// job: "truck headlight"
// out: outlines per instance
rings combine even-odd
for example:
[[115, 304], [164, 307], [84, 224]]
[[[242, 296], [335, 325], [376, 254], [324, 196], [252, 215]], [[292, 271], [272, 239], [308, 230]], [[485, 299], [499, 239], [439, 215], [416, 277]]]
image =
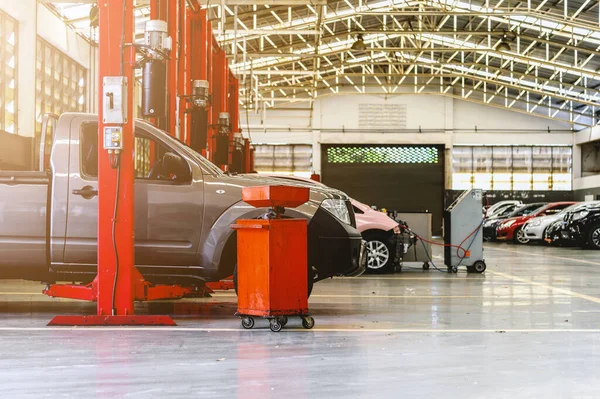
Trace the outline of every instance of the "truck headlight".
[[351, 225], [351, 220], [347, 205], [345, 201], [340, 199], [327, 199], [322, 202], [321, 207], [328, 211], [341, 221], [347, 224]]
[[573, 214], [572, 220], [579, 220], [585, 218], [589, 213], [590, 212], [585, 210]]

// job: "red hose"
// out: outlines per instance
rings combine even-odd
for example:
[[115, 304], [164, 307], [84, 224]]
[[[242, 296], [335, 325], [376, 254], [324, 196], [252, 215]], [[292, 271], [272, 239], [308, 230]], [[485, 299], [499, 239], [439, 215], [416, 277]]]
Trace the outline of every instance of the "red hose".
[[[462, 241], [459, 245], [452, 244], [440, 243], [428, 240], [421, 237], [417, 234], [411, 230], [405, 225], [401, 225], [406, 229], [413, 233], [415, 237], [424, 242], [434, 245], [445, 247], [452, 247], [456, 248], [456, 256], [462, 259], [466, 258], [467, 250], [461, 246], [482, 227], [483, 223], [487, 217], [487, 212], [489, 204], [488, 200], [487, 195], [485, 195], [486, 207], [486, 211], [483, 218], [482, 223], [480, 224], [466, 237]], [[462, 256], [459, 254], [459, 250], [464, 251]]]

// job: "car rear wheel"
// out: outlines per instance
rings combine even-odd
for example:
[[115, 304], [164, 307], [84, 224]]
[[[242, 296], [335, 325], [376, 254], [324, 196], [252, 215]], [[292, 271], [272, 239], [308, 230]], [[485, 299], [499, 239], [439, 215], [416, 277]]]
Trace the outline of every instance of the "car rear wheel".
[[590, 248], [595, 249], [600, 249], [600, 224], [596, 224], [589, 229], [588, 236], [588, 244]]
[[392, 245], [388, 243], [386, 238], [381, 234], [366, 234], [364, 238], [366, 242], [367, 254], [367, 271], [373, 273], [388, 273], [393, 271], [394, 249]]
[[519, 227], [515, 232], [514, 235], [514, 241], [520, 244], [526, 244], [530, 242], [530, 239], [526, 237], [524, 230], [523, 232], [523, 227]]

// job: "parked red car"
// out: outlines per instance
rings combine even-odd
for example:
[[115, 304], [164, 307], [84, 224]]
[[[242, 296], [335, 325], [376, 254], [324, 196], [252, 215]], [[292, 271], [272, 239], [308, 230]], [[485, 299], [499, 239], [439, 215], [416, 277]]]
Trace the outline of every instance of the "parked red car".
[[523, 227], [526, 222], [531, 219], [540, 216], [545, 216], [554, 214], [575, 203], [576, 202], [554, 202], [542, 206], [533, 212], [527, 215], [505, 219], [497, 228], [497, 240], [503, 241], [507, 241], [511, 240], [517, 243], [525, 244], [531, 241], [525, 235], [522, 230]]

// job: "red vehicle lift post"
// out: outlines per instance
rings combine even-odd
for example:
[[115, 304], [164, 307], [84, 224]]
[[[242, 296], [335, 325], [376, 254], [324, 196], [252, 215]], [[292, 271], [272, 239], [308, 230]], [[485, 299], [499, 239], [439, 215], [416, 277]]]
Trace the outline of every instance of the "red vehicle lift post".
[[172, 41], [171, 57], [167, 62], [168, 73], [167, 77], [168, 109], [168, 124], [166, 130], [171, 136], [176, 137], [177, 125], [177, 84], [178, 72], [177, 68], [178, 64], [179, 49], [178, 34], [178, 14], [179, 8], [178, 6], [179, 0], [161, 0], [168, 4], [167, 6], [168, 35]]
[[[194, 294], [195, 289], [175, 286], [154, 286], [146, 282], [135, 267], [134, 250], [134, 164], [133, 67], [135, 59], [135, 48], [126, 45], [134, 42], [133, 0], [103, 0], [99, 5], [100, 34], [99, 39], [99, 87], [103, 87], [104, 77], [124, 77], [123, 101], [127, 106], [126, 118], [123, 124], [115, 125], [105, 123], [104, 90], [100, 90], [99, 136], [98, 217], [98, 274], [93, 283], [86, 285], [53, 285], [44, 291], [45, 295], [97, 301], [97, 316], [56, 316], [48, 325], [176, 325], [169, 316], [134, 315], [134, 300], [177, 298]], [[121, 129], [122, 150], [110, 153], [104, 149], [104, 127], [117, 127]]]
[[212, 22], [207, 21], [203, 30], [202, 33], [205, 36], [201, 38], [202, 43], [206, 43], [206, 78], [210, 85], [210, 91], [212, 96], [212, 100], [208, 109], [208, 126], [209, 126], [207, 134], [206, 153], [202, 154], [209, 160], [211, 160], [215, 149], [214, 141], [212, 139], [212, 132], [213, 134], [212, 124], [217, 121], [213, 116], [213, 114], [215, 107], [215, 72], [214, 74], [215, 67], [213, 63], [215, 58], [214, 55], [214, 46], [218, 45], [214, 42], [214, 38], [212, 32]]
[[188, 114], [186, 113], [187, 105], [187, 101], [185, 96], [191, 94], [191, 86], [188, 86], [188, 82], [191, 82], [190, 73], [186, 60], [190, 58], [190, 54], [191, 48], [188, 44], [188, 39], [190, 26], [188, 19], [188, 14], [186, 11], [185, 0], [179, 0], [180, 6], [180, 35], [176, 40], [178, 47], [182, 50], [179, 54], [177, 82], [178, 108], [178, 119], [180, 140], [189, 145], [189, 133]]

